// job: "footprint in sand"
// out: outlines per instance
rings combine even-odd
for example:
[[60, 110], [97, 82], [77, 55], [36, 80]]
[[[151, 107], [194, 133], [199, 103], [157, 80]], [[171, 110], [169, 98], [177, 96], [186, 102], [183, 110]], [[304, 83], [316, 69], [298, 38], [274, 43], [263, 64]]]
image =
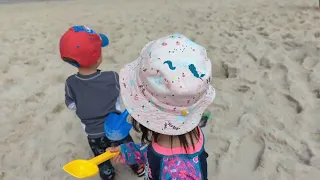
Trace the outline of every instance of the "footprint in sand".
[[316, 89], [315, 91], [314, 89], [314, 93], [317, 99], [320, 99], [320, 89]]
[[275, 66], [276, 67], [272, 69], [270, 73], [271, 80], [275, 83], [279, 85], [285, 90], [289, 90], [290, 84], [288, 80], [288, 69], [285, 65], [281, 64], [279, 64]]
[[58, 144], [57, 148], [60, 149], [65, 149], [66, 150], [70, 149], [74, 149], [76, 145], [74, 143], [70, 142], [63, 142], [59, 144]]
[[260, 136], [254, 135], [249, 135], [244, 137], [239, 141], [237, 146], [236, 149], [231, 149], [236, 151], [234, 155], [232, 160], [230, 156], [228, 160], [225, 160], [227, 159], [222, 160], [221, 165], [222, 166], [221, 170], [226, 171], [227, 168], [227, 172], [223, 172], [221, 173], [222, 177], [220, 178], [225, 179], [252, 179], [252, 176], [260, 167], [263, 168], [263, 157], [265, 150], [265, 142]]
[[313, 68], [317, 65], [318, 61], [318, 58], [320, 54], [320, 52], [318, 49], [318, 48], [313, 45], [303, 45], [303, 47], [296, 49], [291, 53], [290, 52], [289, 59], [290, 59], [295, 62], [307, 69], [309, 70]]
[[63, 110], [65, 108], [63, 103], [60, 103], [56, 105], [52, 111], [53, 114], [60, 114]]
[[303, 111], [303, 107], [302, 107], [301, 103], [292, 96], [287, 94], [284, 94], [284, 96], [289, 102], [289, 106], [290, 106], [295, 109], [296, 113], [299, 114]]
[[309, 86], [312, 90], [314, 94], [314, 96], [315, 98], [320, 99], [320, 74], [319, 76], [320, 68], [320, 63], [317, 63], [310, 72], [307, 79], [308, 81]]
[[72, 156], [73, 152], [73, 151], [71, 150], [75, 148], [75, 144], [74, 144], [70, 142], [61, 142], [63, 143], [59, 143], [57, 146], [58, 151], [53, 155], [49, 157], [44, 158], [43, 163], [44, 168], [46, 171], [50, 171], [50, 169], [55, 169], [62, 166], [61, 162], [65, 162], [66, 160], [66, 156]]
[[223, 70], [224, 74], [224, 77], [227, 78], [233, 78], [237, 77], [238, 71], [238, 69], [237, 68], [232, 66], [232, 65], [225, 62], [222, 62], [222, 67], [224, 71]]
[[31, 102], [38, 103], [45, 95], [45, 93], [43, 92], [38, 92], [34, 94], [25, 99], [25, 103], [30, 103]]
[[[264, 140], [260, 137], [255, 137], [254, 135], [250, 135], [242, 140], [240, 143], [236, 156], [236, 163], [237, 161], [235, 168], [237, 169], [241, 169], [242, 173], [246, 174], [250, 174], [250, 172], [257, 170], [261, 165], [264, 152], [265, 148], [265, 144]], [[241, 166], [241, 168], [237, 168], [237, 166]]]

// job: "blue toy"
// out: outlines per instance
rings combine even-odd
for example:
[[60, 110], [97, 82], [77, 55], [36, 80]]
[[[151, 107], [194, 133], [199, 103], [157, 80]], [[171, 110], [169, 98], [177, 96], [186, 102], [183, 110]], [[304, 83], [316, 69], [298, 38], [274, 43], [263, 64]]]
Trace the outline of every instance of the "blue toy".
[[104, 123], [104, 130], [107, 138], [113, 141], [119, 141], [127, 137], [132, 127], [132, 123], [127, 121], [129, 113], [126, 109], [123, 113], [119, 114], [114, 112], [109, 114]]

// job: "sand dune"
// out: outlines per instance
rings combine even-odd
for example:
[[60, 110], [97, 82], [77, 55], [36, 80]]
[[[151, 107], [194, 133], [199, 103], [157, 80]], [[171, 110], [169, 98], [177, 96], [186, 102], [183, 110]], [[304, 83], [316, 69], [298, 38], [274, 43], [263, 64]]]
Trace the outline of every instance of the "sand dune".
[[[8, 4], [0, 5], [0, 119], [0, 180], [69, 180], [74, 179], [60, 169], [64, 164], [76, 158], [88, 158], [92, 155], [78, 119], [73, 113], [67, 110], [64, 104], [64, 82], [66, 77], [77, 71], [59, 59], [58, 42], [62, 33], [71, 25], [86, 24], [98, 31], [107, 33], [111, 42], [110, 47], [103, 51], [104, 61], [101, 68], [105, 70], [118, 70], [126, 63], [134, 60], [144, 44], [151, 40], [173, 33], [182, 33], [206, 47], [213, 64], [213, 84], [217, 91], [217, 98], [210, 107], [213, 117], [205, 129], [207, 142], [206, 146], [209, 154], [209, 180], [319, 180], [320, 171], [320, 13], [313, 9], [317, 4], [317, 0], [226, 0], [222, 1], [200, 0], [196, 1], [186, 0], [160, 0], [156, 1], [138, 0], [98, 0], [90, 1], [80, 0], [75, 1]], [[136, 179], [126, 167], [117, 168], [119, 180]]]

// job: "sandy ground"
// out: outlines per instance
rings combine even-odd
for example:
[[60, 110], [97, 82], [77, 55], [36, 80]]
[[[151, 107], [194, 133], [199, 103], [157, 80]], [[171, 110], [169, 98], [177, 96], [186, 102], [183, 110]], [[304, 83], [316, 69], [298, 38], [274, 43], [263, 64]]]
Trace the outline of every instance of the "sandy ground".
[[[147, 0], [81, 0], [75, 1], [8, 4], [0, 5], [0, 147], [0, 180], [69, 180], [73, 179], [61, 169], [64, 164], [76, 158], [88, 158], [92, 157], [85, 135], [76, 116], [64, 106], [64, 82], [67, 76], [77, 71], [59, 59], [58, 42], [61, 35], [71, 25], [86, 24], [98, 31], [107, 33], [111, 40], [111, 46], [104, 51], [104, 61], [101, 68], [105, 70], [118, 70], [126, 63], [134, 60], [142, 47], [149, 41], [173, 33], [182, 33], [206, 47], [213, 64], [214, 74], [213, 84], [217, 91], [217, 97], [210, 109], [214, 116], [205, 129], [207, 140], [206, 148], [210, 156], [208, 160], [209, 180], [317, 180], [320, 174], [320, 13], [311, 8], [317, 6], [318, 0], [225, 0], [221, 1], [203, 0], [179, 0], [171, 1], [159, 0], [155, 1]], [[136, 179], [126, 167], [117, 168], [118, 180]]]

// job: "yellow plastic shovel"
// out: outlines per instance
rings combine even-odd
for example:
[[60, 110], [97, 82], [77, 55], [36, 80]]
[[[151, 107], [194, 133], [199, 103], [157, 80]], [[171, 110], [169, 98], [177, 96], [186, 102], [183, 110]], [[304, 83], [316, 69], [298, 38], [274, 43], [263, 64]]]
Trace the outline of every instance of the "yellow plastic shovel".
[[93, 176], [97, 174], [99, 171], [98, 165], [112, 158], [116, 155], [120, 153], [118, 152], [112, 152], [108, 151], [104, 153], [89, 160], [86, 160], [78, 159], [70, 162], [63, 167], [63, 170], [70, 174], [71, 175], [77, 178], [88, 178]]

